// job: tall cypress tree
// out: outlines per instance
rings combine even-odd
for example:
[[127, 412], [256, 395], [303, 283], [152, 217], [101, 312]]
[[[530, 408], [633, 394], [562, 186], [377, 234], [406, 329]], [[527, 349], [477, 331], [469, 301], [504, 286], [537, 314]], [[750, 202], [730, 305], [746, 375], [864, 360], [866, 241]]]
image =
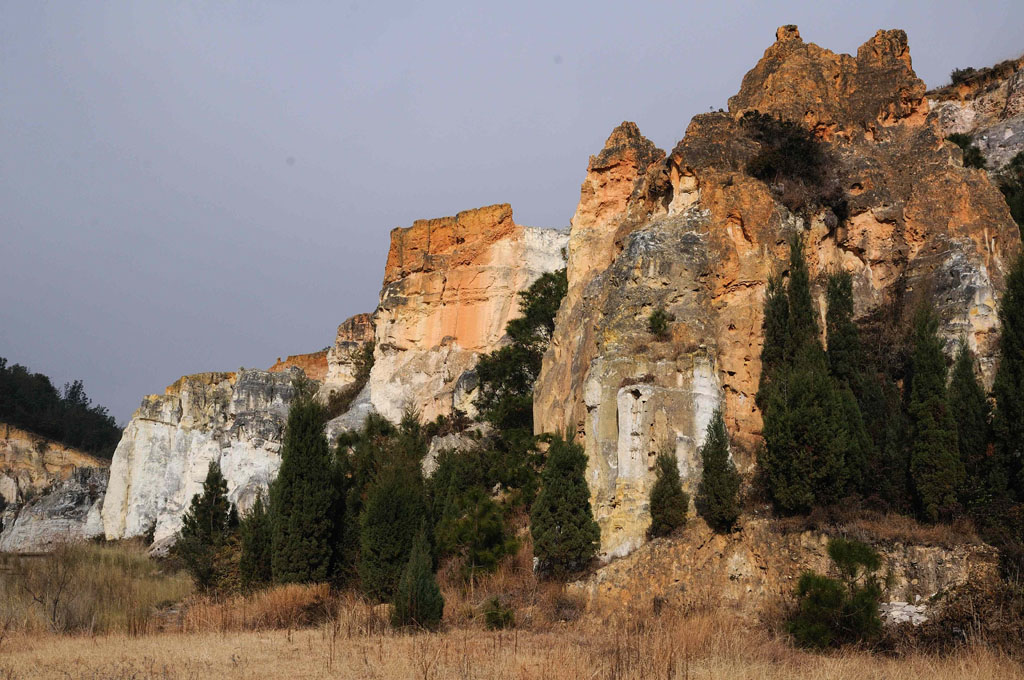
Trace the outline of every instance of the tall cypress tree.
[[392, 625], [397, 627], [412, 626], [434, 629], [440, 624], [443, 614], [444, 600], [433, 572], [430, 548], [425, 522], [414, 541], [409, 558], [396, 588], [392, 603]]
[[956, 512], [958, 491], [963, 481], [964, 469], [958, 449], [956, 423], [949, 407], [946, 383], [947, 372], [946, 359], [941, 341], [937, 334], [938, 320], [931, 306], [922, 303], [915, 315], [913, 360], [909, 412], [911, 427], [910, 473], [919, 509], [923, 518], [933, 521], [950, 517]]
[[656, 462], [656, 480], [650, 491], [650, 502], [651, 524], [648, 530], [648, 537], [664, 536], [685, 525], [689, 502], [689, 498], [682, 488], [679, 472], [677, 455], [672, 451], [665, 451], [658, 455]]
[[193, 496], [189, 509], [183, 517], [183, 523], [174, 551], [182, 559], [200, 591], [217, 587], [222, 574], [217, 567], [216, 554], [238, 525], [238, 518], [234, 507], [227, 498], [227, 484], [217, 461], [210, 461], [202, 492]]
[[383, 466], [369, 489], [360, 517], [360, 548], [358, 570], [363, 591], [370, 597], [385, 601], [393, 595], [407, 563], [418, 531], [426, 515], [426, 506], [422, 478], [418, 463], [411, 465], [406, 461], [395, 461]]
[[263, 500], [263, 495], [259, 494], [251, 509], [242, 519], [240, 524], [241, 546], [241, 554], [239, 562], [239, 574], [243, 587], [254, 587], [270, 583], [272, 579], [271, 557], [272, 553], [272, 532], [270, 518]]
[[785, 366], [788, 355], [789, 306], [785, 283], [781, 274], [772, 274], [768, 279], [762, 327], [763, 343], [761, 354], [761, 372], [757, 397], [757, 405], [764, 411], [768, 398], [768, 389], [776, 372]]
[[975, 375], [975, 358], [964, 338], [959, 345], [948, 389], [948, 400], [956, 426], [959, 455], [966, 471], [965, 484], [962, 495], [963, 502], [970, 507], [977, 508], [989, 502], [997, 490], [1006, 486], [992, 468], [989, 452], [990, 434], [988, 405], [985, 394]]
[[702, 465], [702, 476], [698, 488], [696, 500], [697, 509], [712, 528], [720, 532], [728, 532], [739, 517], [738, 493], [740, 488], [741, 479], [729, 454], [729, 440], [721, 407], [715, 411], [708, 426], [705, 441], [699, 452]]
[[1024, 500], [1024, 467], [1021, 463], [1024, 456], [1024, 252], [1015, 261], [1007, 278], [1007, 286], [1000, 305], [999, 316], [1001, 326], [1000, 337], [1000, 360], [996, 373], [993, 388], [995, 403], [993, 423], [996, 463], [1004, 472], [1017, 499]]
[[325, 581], [330, 574], [335, 529], [330, 512], [335, 502], [330, 451], [324, 432], [326, 413], [324, 407], [310, 396], [300, 391], [290, 407], [282, 450], [282, 461], [278, 476], [271, 488], [272, 526], [272, 567], [274, 580], [280, 582], [310, 582]]
[[541, 475], [541, 488], [530, 512], [530, 527], [535, 555], [540, 570], [560, 576], [583, 569], [597, 552], [600, 530], [593, 518], [589, 490], [585, 478], [587, 458], [581, 446], [563, 437], [555, 437], [548, 450], [546, 462]]

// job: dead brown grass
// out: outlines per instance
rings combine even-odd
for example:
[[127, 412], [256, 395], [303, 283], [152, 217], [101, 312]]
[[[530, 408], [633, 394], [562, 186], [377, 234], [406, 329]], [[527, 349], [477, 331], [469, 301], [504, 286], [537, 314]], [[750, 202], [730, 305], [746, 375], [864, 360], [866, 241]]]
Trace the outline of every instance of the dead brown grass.
[[258, 630], [291, 629], [316, 625], [328, 619], [338, 607], [327, 584], [286, 584], [248, 594], [223, 597], [198, 596], [184, 603], [181, 624], [183, 632], [216, 632]]
[[456, 678], [555, 679], [726, 678], [736, 680], [883, 678], [894, 680], [919, 680], [923, 677], [970, 680], [1024, 677], [1024, 666], [985, 647], [965, 647], [946, 657], [913, 653], [897, 658], [854, 651], [822, 656], [793, 649], [784, 640], [718, 613], [684, 617], [665, 616], [639, 619], [625, 615], [607, 620], [586, 617], [542, 631], [524, 630], [489, 632], [474, 628], [459, 628], [436, 634], [412, 634], [366, 624], [373, 608], [360, 608], [352, 615], [352, 627], [338, 617], [312, 629], [209, 633], [165, 634], [131, 638], [117, 635], [107, 637], [31, 636], [7, 641], [0, 652], [0, 678], [262, 678], [421, 678], [428, 680]]
[[973, 524], [968, 518], [962, 518], [950, 523], [926, 524], [906, 515], [880, 512], [871, 510], [838, 508], [824, 509], [819, 508], [808, 515], [777, 520], [780, 531], [785, 532], [815, 530], [840, 534], [847, 537], [871, 543], [882, 542], [896, 542], [924, 546], [938, 546], [951, 548], [968, 544], [977, 544], [981, 542]]

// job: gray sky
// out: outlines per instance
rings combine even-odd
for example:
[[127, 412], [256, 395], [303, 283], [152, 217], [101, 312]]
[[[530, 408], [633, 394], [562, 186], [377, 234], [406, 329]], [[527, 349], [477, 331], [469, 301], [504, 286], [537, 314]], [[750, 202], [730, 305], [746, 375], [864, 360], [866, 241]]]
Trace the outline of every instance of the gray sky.
[[613, 126], [628, 118], [662, 148], [672, 148], [694, 114], [725, 106], [783, 23], [797, 23], [805, 40], [849, 53], [881, 27], [907, 29], [916, 71], [931, 87], [946, 82], [953, 67], [988, 65], [1024, 51], [1023, 2], [890, 3], [572, 2], [98, 2], [0, 0], [0, 355], [50, 375], [57, 384], [81, 377], [89, 394], [125, 424], [143, 395], [158, 391], [184, 373], [269, 366], [277, 357], [330, 345], [338, 322], [376, 306], [391, 228], [496, 202], [511, 202], [519, 224], [565, 227], [574, 211], [589, 155], [597, 152]]

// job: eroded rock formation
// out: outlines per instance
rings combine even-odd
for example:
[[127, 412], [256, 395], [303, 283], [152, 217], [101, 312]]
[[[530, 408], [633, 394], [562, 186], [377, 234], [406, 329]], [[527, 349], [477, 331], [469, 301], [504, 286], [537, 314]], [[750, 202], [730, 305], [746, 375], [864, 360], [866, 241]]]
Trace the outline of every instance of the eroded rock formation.
[[[542, 274], [565, 266], [566, 233], [515, 224], [510, 205], [501, 204], [463, 212], [453, 217], [416, 221], [411, 227], [393, 229], [379, 305], [374, 318], [376, 347], [368, 385], [353, 407], [360, 415], [370, 408], [393, 421], [399, 421], [406, 409], [413, 409], [425, 422], [456, 409], [472, 413], [473, 369], [480, 355], [499, 347], [508, 321], [518, 313], [518, 295]], [[344, 417], [331, 427], [357, 425], [353, 419]]]
[[227, 482], [229, 499], [243, 511], [265, 490], [280, 466], [280, 447], [289, 405], [294, 393], [292, 382], [299, 369], [280, 373], [245, 369], [237, 373], [204, 373], [183, 377], [167, 388], [164, 394], [147, 396], [127, 427], [114, 455], [106, 495], [102, 509], [103, 531], [108, 540], [152, 533], [158, 543], [171, 538], [181, 525], [182, 516], [194, 495], [199, 493], [211, 462], [218, 462]]
[[323, 381], [329, 372], [328, 348], [317, 352], [304, 354], [292, 355], [283, 360], [279, 357], [273, 366], [267, 369], [270, 373], [279, 373], [288, 371], [293, 368], [301, 369], [307, 378], [318, 381]]
[[325, 399], [331, 392], [350, 386], [356, 379], [358, 356], [366, 342], [374, 342], [374, 322], [372, 314], [365, 313], [354, 315], [339, 325], [334, 344], [327, 350], [327, 370], [322, 382], [321, 391]]
[[[647, 500], [656, 454], [666, 448], [676, 450], [684, 482], [693, 490], [699, 473], [697, 451], [714, 408], [722, 404], [740, 469], [751, 470], [762, 421], [754, 401], [760, 370], [762, 303], [768, 275], [785, 262], [790, 235], [803, 232], [817, 299], [823, 301], [822, 273], [842, 267], [854, 275], [856, 315], [864, 319], [889, 304], [908, 306], [926, 294], [937, 304], [950, 348], [963, 334], [979, 355], [986, 379], [991, 379], [997, 326], [996, 305], [1008, 264], [1021, 242], [1001, 195], [984, 172], [962, 168], [959, 151], [943, 135], [912, 67], [903, 31], [880, 31], [850, 57], [802, 42], [796, 27], [786, 26], [729, 102], [729, 111], [695, 116], [682, 140], [668, 156], [657, 149], [630, 122], [619, 126], [590, 164], [570, 233], [569, 288], [534, 396], [537, 431], [574, 431], [585, 446], [594, 511], [602, 530], [602, 557], [627, 555], [642, 542], [649, 519]], [[829, 207], [795, 215], [784, 206], [780, 190], [743, 172], [758, 147], [739, 121], [744, 113], [755, 110], [804, 124], [813, 130], [832, 156], [832, 173], [848, 211], [843, 221]], [[675, 319], [666, 338], [653, 336], [646, 327], [650, 313], [661, 307]]]

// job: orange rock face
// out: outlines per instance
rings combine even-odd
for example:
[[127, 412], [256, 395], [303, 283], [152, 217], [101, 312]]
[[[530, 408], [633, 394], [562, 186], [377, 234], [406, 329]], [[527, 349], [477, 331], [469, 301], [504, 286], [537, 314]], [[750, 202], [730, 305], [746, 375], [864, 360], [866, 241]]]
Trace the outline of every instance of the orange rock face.
[[270, 372], [283, 372], [295, 367], [303, 370], [307, 378], [318, 381], [323, 381], [328, 371], [328, 349], [313, 353], [292, 355], [283, 360], [279, 357], [273, 365], [266, 370]]
[[[727, 113], [697, 115], [674, 150], [664, 156], [630, 124], [619, 126], [590, 165], [570, 232], [569, 287], [535, 391], [534, 412], [537, 431], [560, 432], [570, 428], [585, 445], [589, 460], [587, 474], [605, 558], [626, 554], [642, 543], [649, 519], [646, 506], [656, 455], [666, 448], [675, 450], [684, 482], [692, 491], [699, 476], [698, 450], [713, 410], [722, 405], [739, 467], [751, 471], [763, 424], [754, 400], [760, 373], [762, 306], [767, 279], [773, 270], [784, 271], [790, 236], [803, 233], [816, 297], [824, 315], [824, 273], [839, 267], [854, 276], [855, 314], [866, 321], [887, 310], [904, 313], [925, 294], [937, 305], [949, 349], [963, 334], [980, 358], [985, 379], [991, 379], [997, 329], [996, 309], [1006, 270], [1021, 243], [1002, 197], [983, 171], [962, 168], [959, 150], [946, 141], [912, 68], [905, 35], [900, 31], [880, 31], [851, 57], [802, 42], [795, 27], [783, 27], [756, 67], [747, 74]], [[760, 147], [739, 121], [751, 109], [797, 122], [815, 131], [829, 155], [830, 180], [846, 208], [843, 220], [828, 206], [794, 214], [783, 205], [785, 189], [748, 176], [744, 169]], [[654, 337], [647, 329], [647, 318], [660, 307], [675, 318], [667, 338]]]

